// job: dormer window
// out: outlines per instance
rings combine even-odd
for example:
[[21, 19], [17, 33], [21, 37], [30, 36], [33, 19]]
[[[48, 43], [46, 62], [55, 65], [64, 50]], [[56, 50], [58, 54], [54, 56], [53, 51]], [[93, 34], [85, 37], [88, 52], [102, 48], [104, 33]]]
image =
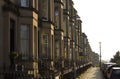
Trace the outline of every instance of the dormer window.
[[29, 0], [21, 0], [21, 6], [24, 7], [29, 7]]

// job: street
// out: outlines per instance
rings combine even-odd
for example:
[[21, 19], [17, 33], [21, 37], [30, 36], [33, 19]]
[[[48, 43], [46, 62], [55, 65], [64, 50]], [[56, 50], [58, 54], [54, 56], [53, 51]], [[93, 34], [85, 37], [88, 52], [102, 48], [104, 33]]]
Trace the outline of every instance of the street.
[[100, 71], [99, 67], [92, 67], [86, 71], [80, 76], [77, 78], [75, 79], [104, 79], [104, 78], [101, 71]]

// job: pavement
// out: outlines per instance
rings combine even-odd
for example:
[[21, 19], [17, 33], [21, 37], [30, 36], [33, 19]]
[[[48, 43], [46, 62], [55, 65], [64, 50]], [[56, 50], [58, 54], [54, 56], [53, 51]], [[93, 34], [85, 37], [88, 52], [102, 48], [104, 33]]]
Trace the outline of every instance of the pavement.
[[82, 74], [77, 78], [75, 79], [104, 79], [102, 72], [101, 72], [99, 67], [92, 67], [90, 68]]

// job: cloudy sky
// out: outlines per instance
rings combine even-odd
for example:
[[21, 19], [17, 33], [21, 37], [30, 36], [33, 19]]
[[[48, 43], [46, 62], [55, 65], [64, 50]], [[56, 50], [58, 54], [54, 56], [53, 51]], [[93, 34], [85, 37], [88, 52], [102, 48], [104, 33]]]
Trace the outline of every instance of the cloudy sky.
[[88, 37], [89, 42], [91, 46], [92, 50], [93, 51], [97, 53], [101, 52], [100, 51], [99, 46], [99, 42], [101, 42], [101, 47], [102, 59], [104, 60], [108, 60], [113, 57], [113, 56], [116, 52], [120, 50], [120, 0], [73, 0], [74, 4], [74, 6], [77, 10], [78, 11], [78, 15], [81, 17], [82, 23], [82, 28], [83, 32], [85, 32]]

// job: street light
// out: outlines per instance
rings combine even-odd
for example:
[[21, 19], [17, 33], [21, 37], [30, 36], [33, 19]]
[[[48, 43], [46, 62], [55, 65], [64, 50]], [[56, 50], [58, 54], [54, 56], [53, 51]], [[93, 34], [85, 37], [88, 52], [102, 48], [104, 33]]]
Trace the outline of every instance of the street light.
[[100, 69], [101, 67], [101, 42], [99, 42], [100, 54]]

